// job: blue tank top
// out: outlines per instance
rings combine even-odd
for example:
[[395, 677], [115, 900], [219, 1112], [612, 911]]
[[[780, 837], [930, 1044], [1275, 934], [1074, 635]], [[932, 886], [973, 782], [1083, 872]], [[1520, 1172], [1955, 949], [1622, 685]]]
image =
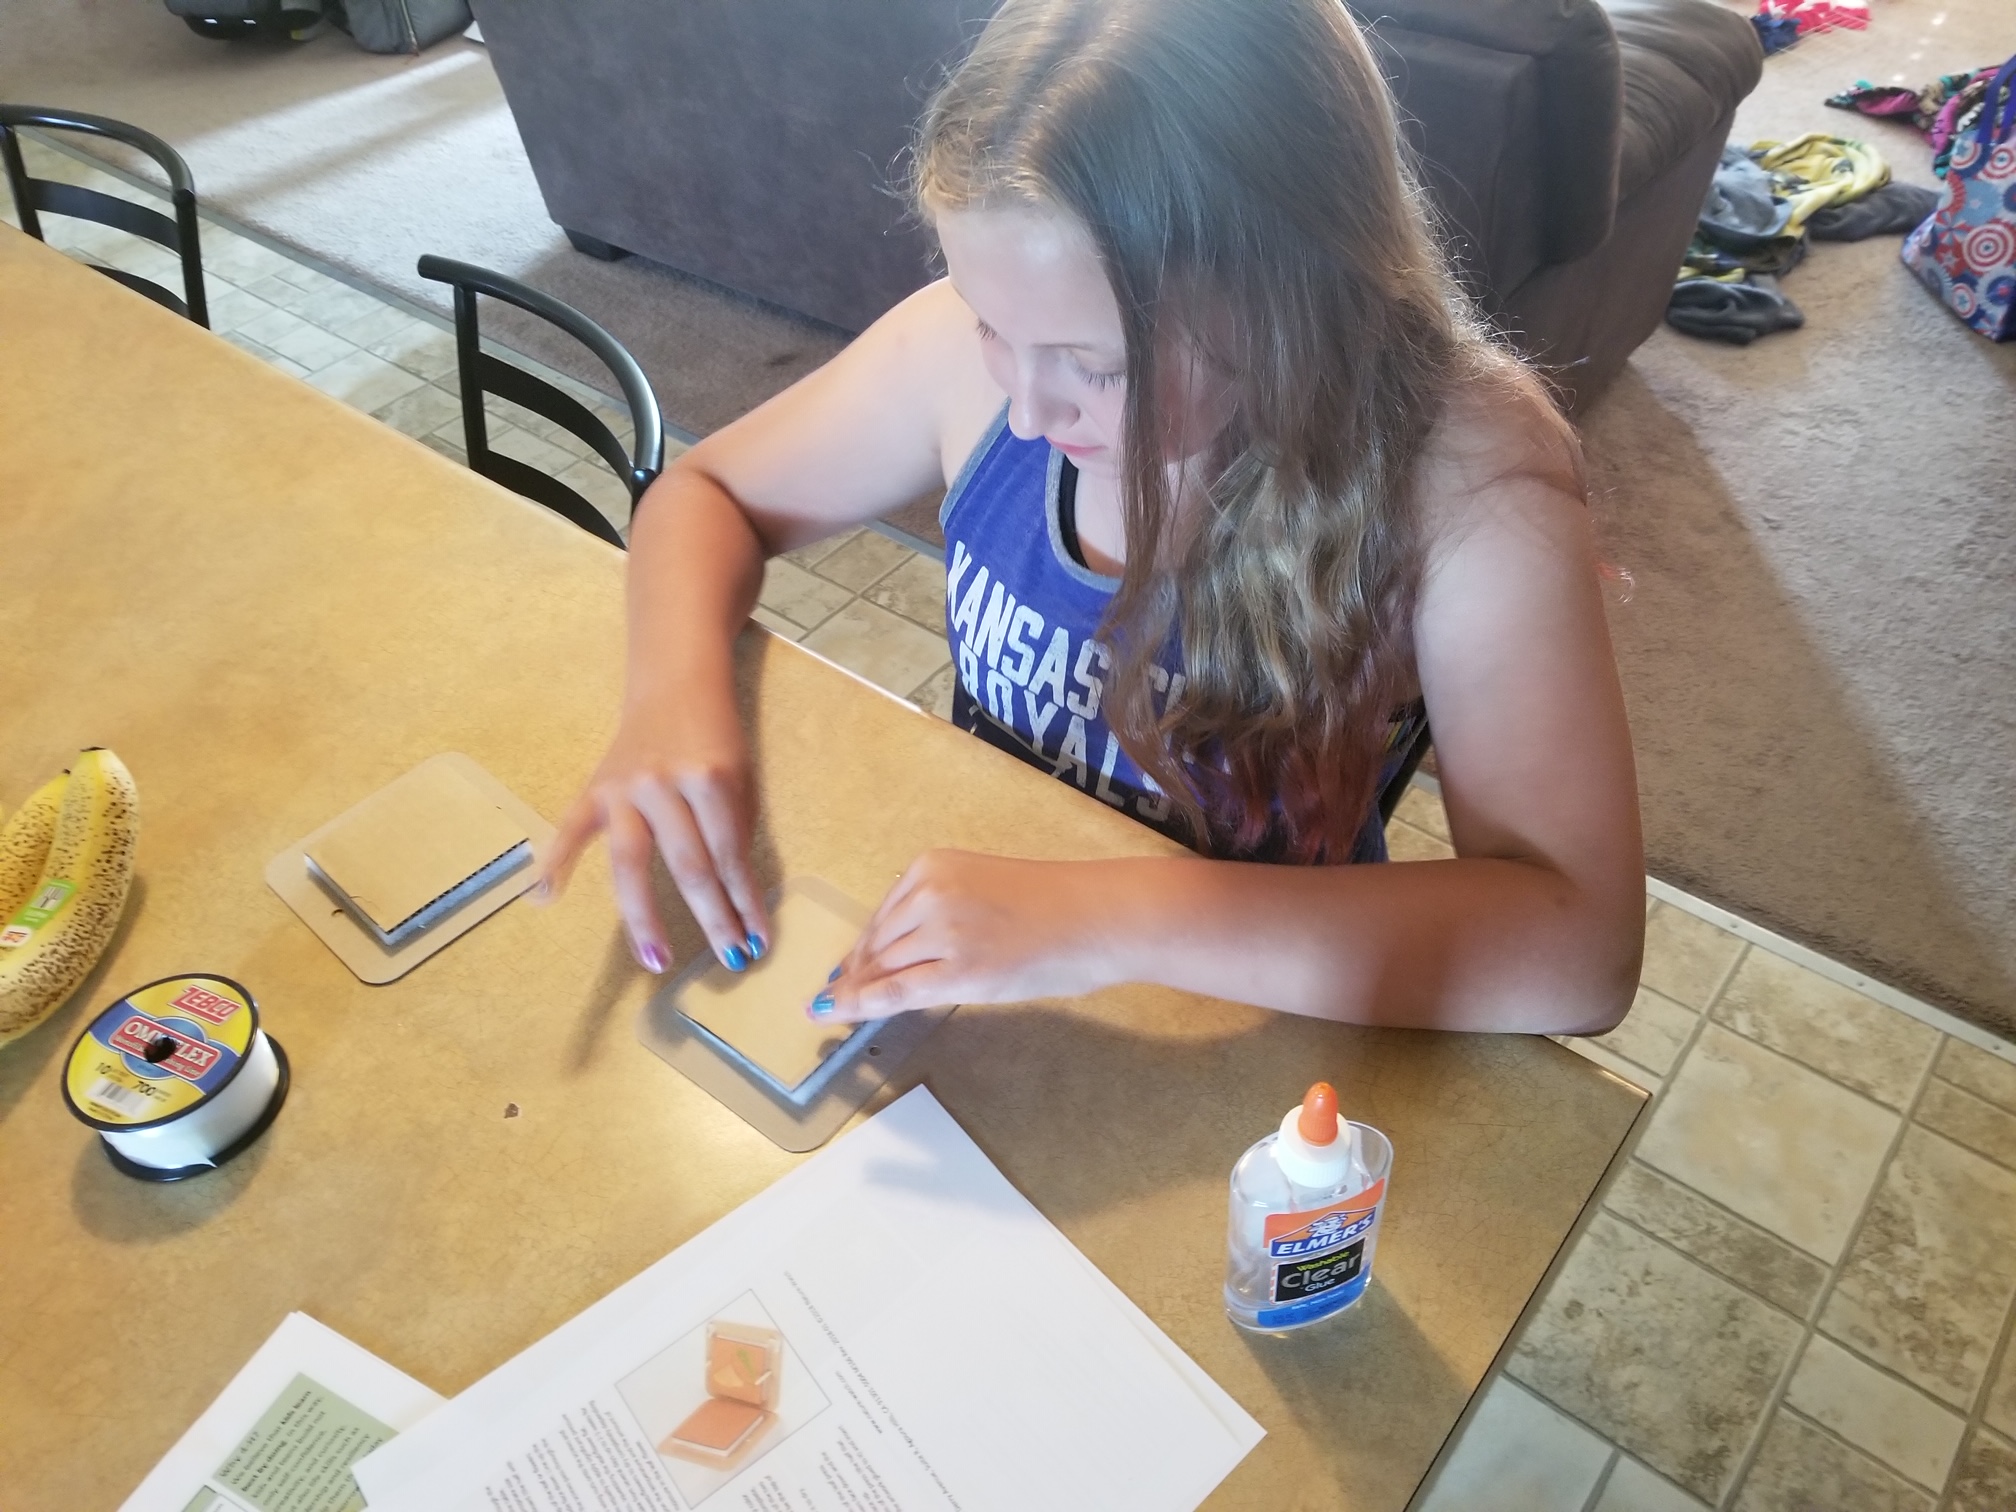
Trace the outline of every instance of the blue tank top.
[[[1119, 580], [1082, 566], [1068, 547], [1059, 503], [1066, 459], [1043, 440], [1021, 441], [1008, 429], [1005, 409], [955, 478], [939, 512], [946, 545], [946, 621], [956, 672], [952, 718], [959, 727], [1183, 843], [1196, 844], [1168, 798], [1126, 753], [1104, 716], [1102, 700], [1112, 657], [1096, 635]], [[1355, 862], [1386, 860], [1383, 824], [1375, 808], [1366, 818], [1350, 858]], [[1184, 679], [1172, 656], [1150, 673], [1155, 690], [1164, 700], [1181, 690]], [[1396, 768], [1419, 723], [1401, 717], [1389, 737], [1388, 773]]]

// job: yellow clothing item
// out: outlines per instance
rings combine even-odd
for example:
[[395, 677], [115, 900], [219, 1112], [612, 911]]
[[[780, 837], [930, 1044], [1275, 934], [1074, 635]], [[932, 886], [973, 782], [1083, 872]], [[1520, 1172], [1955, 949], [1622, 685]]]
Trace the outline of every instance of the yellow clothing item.
[[1750, 157], [1773, 176], [1774, 188], [1792, 207], [1785, 234], [1796, 236], [1803, 231], [1806, 218], [1825, 206], [1857, 200], [1888, 183], [1891, 169], [1879, 154], [1862, 142], [1811, 132], [1787, 142], [1757, 141], [1749, 148]]

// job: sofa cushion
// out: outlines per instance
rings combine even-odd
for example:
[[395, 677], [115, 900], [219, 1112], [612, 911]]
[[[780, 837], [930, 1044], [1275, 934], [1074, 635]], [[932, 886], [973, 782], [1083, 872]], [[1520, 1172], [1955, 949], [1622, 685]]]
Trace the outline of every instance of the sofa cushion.
[[[1544, 89], [1537, 60], [1528, 54], [1481, 47], [1443, 36], [1418, 33], [1387, 23], [1369, 32], [1377, 58], [1399, 99], [1401, 131], [1416, 155], [1420, 178], [1438, 212], [1444, 241], [1465, 281], [1482, 296], [1517, 286], [1548, 259], [1543, 177], [1533, 166], [1544, 159]], [[1492, 130], [1476, 130], [1479, 119], [1491, 120]]]
[[1588, 54], [1608, 47], [1601, 8], [1590, 0], [1350, 0], [1349, 8], [1367, 23], [1384, 16], [1411, 30], [1437, 34], [1500, 51], [1547, 57], [1563, 50]]
[[[1593, 0], [1347, 0], [1356, 17], [1376, 35], [1396, 29], [1489, 51], [1534, 59], [1538, 71], [1540, 135], [1535, 156], [1506, 170], [1531, 175], [1531, 186], [1520, 191], [1539, 208], [1544, 260], [1561, 262], [1587, 253], [1609, 234], [1615, 207], [1622, 88], [1617, 45], [1602, 7]], [[1499, 128], [1487, 109], [1456, 116], [1486, 130]], [[1406, 82], [1395, 80], [1404, 107], [1409, 93]]]
[[1603, 0], [1619, 44], [1624, 83], [1622, 138], [1617, 185], [1618, 198], [1627, 198], [1689, 152], [1760, 81], [1763, 55], [1756, 34], [1745, 17], [1704, 0]]

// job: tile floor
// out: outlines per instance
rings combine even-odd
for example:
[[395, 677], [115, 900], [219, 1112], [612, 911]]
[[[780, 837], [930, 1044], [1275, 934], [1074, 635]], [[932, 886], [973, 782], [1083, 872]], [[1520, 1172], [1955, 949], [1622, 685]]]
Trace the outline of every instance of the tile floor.
[[[2016, 1049], [1656, 882], [1649, 884], [1646, 963], [1634, 1007], [1615, 1032], [1567, 1047], [1656, 1094], [1634, 1149], [1561, 1262], [1500, 1374], [1488, 1383], [1421, 1512], [2007, 1512], [2016, 1506], [2016, 1350], [2009, 1347], [2016, 1288]], [[462, 457], [452, 341], [444, 324], [216, 224], [203, 233], [214, 326], [221, 337], [450, 456]], [[939, 563], [866, 529], [772, 562], [756, 615], [764, 624], [941, 715], [951, 693]], [[570, 435], [496, 400], [492, 443], [527, 462], [559, 472], [621, 520], [621, 486]], [[129, 238], [50, 219], [52, 241], [76, 254], [174, 281], [173, 259]], [[1396, 861], [1449, 856], [1447, 820], [1430, 781], [1410, 792], [1389, 832]], [[33, 145], [34, 172], [121, 187], [67, 156]], [[620, 424], [610, 399], [562, 379], [562, 385]]]
[[[2016, 1287], [2016, 1049], [1655, 882], [1640, 991], [1624, 1023], [1603, 1037], [1562, 1044], [1655, 1094], [1633, 1150], [1564, 1258], [1497, 1379], [1488, 1385], [1421, 1512], [1935, 1512], [2016, 1510], [2016, 1351], [2009, 1347]], [[1440, 804], [1425, 787], [1408, 794], [1394, 854], [1410, 859], [1450, 853]]]

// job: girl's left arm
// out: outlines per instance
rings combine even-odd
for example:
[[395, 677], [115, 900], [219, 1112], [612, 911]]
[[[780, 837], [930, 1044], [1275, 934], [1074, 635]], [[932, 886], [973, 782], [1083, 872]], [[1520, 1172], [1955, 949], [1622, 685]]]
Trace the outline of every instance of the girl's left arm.
[[1461, 492], [1467, 507], [1436, 534], [1417, 613], [1416, 652], [1457, 859], [1423, 863], [1309, 868], [1183, 858], [1047, 863], [937, 850], [918, 859], [887, 897], [814, 1014], [849, 1021], [934, 1005], [1073, 995], [1136, 980], [1292, 1012], [1367, 1024], [1471, 1030], [1602, 1033], [1622, 1018], [1635, 989], [1644, 935], [1644, 883], [1634, 767], [1586, 504], [1569, 491], [1523, 472]]

